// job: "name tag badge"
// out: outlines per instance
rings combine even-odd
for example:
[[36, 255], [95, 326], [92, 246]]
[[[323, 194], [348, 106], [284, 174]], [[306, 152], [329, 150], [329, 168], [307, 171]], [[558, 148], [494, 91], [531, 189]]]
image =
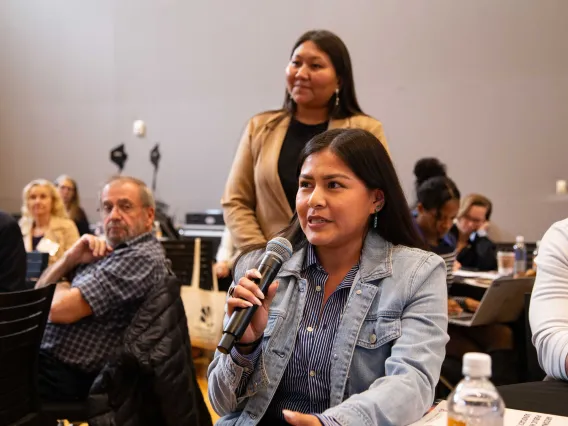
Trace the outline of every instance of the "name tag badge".
[[50, 256], [54, 256], [57, 252], [60, 246], [59, 244], [51, 240], [46, 238], [42, 238], [36, 247], [36, 250], [40, 252], [49, 253]]

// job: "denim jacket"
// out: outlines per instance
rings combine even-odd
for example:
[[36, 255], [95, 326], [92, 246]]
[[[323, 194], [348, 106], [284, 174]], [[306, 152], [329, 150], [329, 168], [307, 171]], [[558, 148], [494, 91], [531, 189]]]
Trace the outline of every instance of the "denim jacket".
[[[324, 412], [345, 426], [406, 425], [418, 420], [432, 404], [448, 339], [447, 332], [447, 305], [446, 268], [441, 258], [432, 253], [403, 246], [394, 246], [374, 233], [369, 232], [364, 243], [358, 272], [354, 280], [335, 338], [331, 366], [330, 408]], [[216, 412], [223, 416], [216, 425], [256, 425], [265, 413], [279, 384], [294, 349], [297, 331], [304, 310], [307, 281], [299, 277], [306, 250], [301, 248], [282, 267], [277, 278], [280, 284], [269, 311], [268, 323], [264, 333], [261, 355], [242, 395], [235, 394], [244, 370], [229, 356], [217, 352], [208, 370], [208, 385], [210, 402]], [[257, 267], [263, 252], [257, 251], [245, 255], [236, 267], [235, 283], [249, 268]]]

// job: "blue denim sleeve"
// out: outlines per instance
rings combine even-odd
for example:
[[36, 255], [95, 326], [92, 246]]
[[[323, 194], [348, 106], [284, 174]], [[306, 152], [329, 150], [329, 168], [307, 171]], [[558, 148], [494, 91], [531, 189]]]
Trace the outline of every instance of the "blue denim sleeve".
[[326, 410], [323, 414], [337, 420], [341, 424], [357, 425], [392, 424], [396, 425], [411, 424], [420, 419], [430, 407], [434, 399], [434, 391], [438, 381], [448, 339], [446, 331], [448, 322], [446, 279], [446, 268], [442, 259], [430, 253], [424, 262], [416, 262], [412, 271], [413, 278], [407, 288], [407, 296], [401, 319], [401, 335], [393, 344], [390, 355], [385, 362], [385, 376], [378, 379], [365, 391], [352, 395], [341, 403]]
[[256, 349], [251, 353], [246, 355], [239, 353], [235, 346], [231, 351], [230, 355], [232, 359], [238, 366], [243, 367], [243, 372], [239, 384], [237, 388], [237, 395], [242, 395], [246, 388], [248, 381], [254, 370], [262, 351], [262, 345], [258, 345]]

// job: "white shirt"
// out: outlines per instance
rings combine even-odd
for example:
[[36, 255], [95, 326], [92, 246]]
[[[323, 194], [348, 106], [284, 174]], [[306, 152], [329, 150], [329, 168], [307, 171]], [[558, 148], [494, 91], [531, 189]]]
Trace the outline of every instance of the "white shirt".
[[236, 252], [233, 242], [232, 236], [227, 226], [224, 230], [218, 250], [216, 256], [216, 261], [219, 262], [225, 261], [232, 265]]
[[568, 380], [568, 374], [566, 370], [566, 360], [568, 356], [568, 218], [552, 225], [542, 239], [536, 261], [537, 269], [537, 274], [532, 295], [529, 316], [532, 333], [532, 340], [537, 350], [540, 365], [548, 375], [558, 379]]

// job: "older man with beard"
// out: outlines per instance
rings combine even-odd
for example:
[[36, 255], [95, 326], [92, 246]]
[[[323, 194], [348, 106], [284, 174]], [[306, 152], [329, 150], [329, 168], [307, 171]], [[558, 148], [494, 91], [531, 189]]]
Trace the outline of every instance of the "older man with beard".
[[108, 181], [101, 191], [100, 206], [106, 239], [102, 240], [92, 235], [84, 235], [66, 252], [62, 258], [44, 272], [36, 286], [41, 287], [57, 281], [57, 286], [40, 350], [39, 365], [39, 389], [42, 399], [66, 401], [85, 398], [96, 376], [115, 347], [119, 344], [121, 336], [130, 323], [149, 290], [162, 282], [167, 272], [166, 261], [162, 247], [151, 232], [154, 221], [155, 205], [152, 193], [142, 181], [131, 177], [119, 176]]

